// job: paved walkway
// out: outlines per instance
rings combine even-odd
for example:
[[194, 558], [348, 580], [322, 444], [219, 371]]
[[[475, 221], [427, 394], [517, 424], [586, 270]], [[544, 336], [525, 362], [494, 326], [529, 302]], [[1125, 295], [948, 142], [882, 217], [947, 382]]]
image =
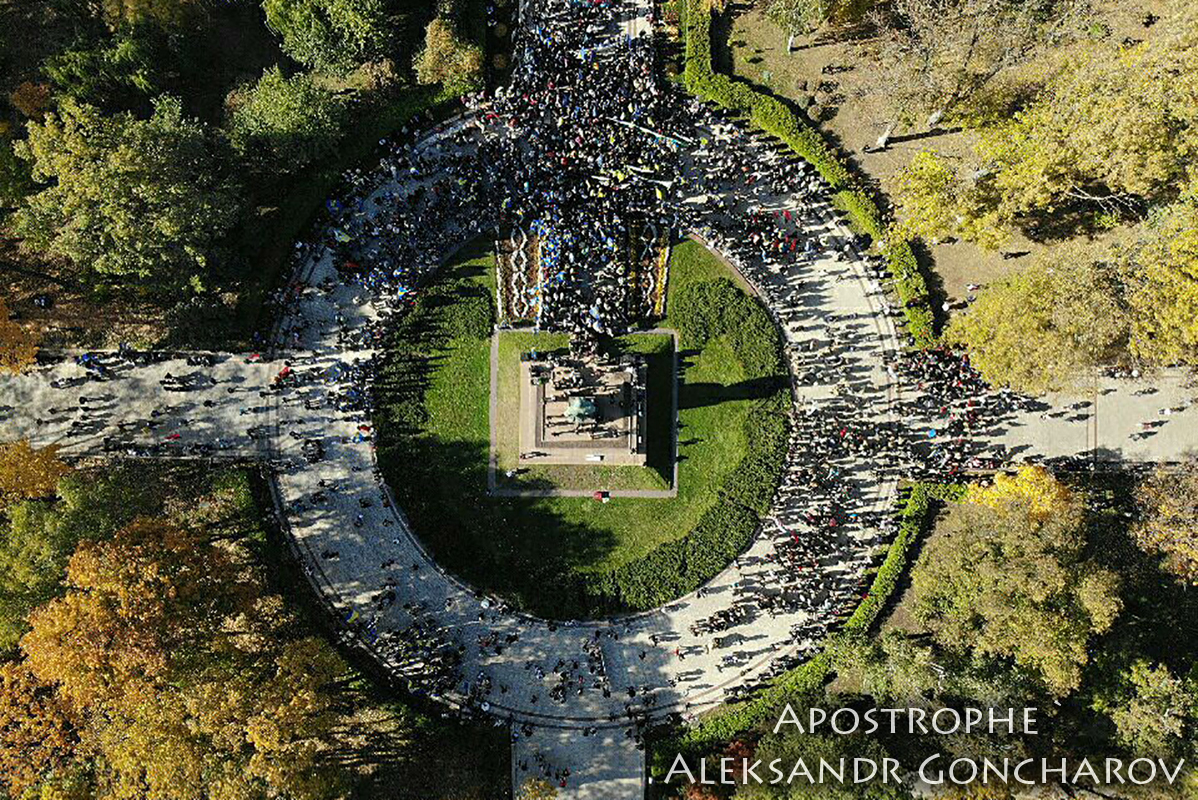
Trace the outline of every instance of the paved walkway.
[[120, 456], [215, 457], [256, 457], [273, 430], [267, 428], [275, 399], [267, 390], [280, 367], [228, 354], [156, 354], [153, 363], [131, 363], [112, 353], [100, 355], [104, 375], [78, 365], [72, 355], [64, 355], [25, 374], [0, 378], [0, 439], [28, 439], [37, 446], [58, 445], [66, 455], [105, 453]]

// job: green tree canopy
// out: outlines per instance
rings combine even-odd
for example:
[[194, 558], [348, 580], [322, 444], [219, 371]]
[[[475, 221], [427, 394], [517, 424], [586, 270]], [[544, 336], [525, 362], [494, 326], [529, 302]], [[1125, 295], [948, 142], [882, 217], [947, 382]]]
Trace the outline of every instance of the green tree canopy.
[[1000, 476], [992, 489], [971, 492], [969, 500], [960, 506], [958, 524], [930, 539], [912, 574], [917, 615], [942, 647], [951, 650], [971, 648], [982, 654], [1009, 658], [1041, 675], [1047, 688], [1062, 695], [1078, 687], [1091, 637], [1110, 628], [1121, 609], [1117, 577], [1087, 557], [1083, 501], [1041, 469], [1028, 467], [1013, 478]]
[[130, 110], [144, 111], [149, 109], [150, 99], [165, 90], [169, 76], [165, 66], [171, 63], [171, 47], [163, 30], [152, 22], [125, 26], [109, 38], [74, 46], [48, 59], [43, 65], [43, 70], [54, 86], [56, 94], [109, 111]]
[[[871, 759], [880, 765], [888, 753], [876, 739], [860, 735], [801, 734], [792, 727], [762, 738], [750, 760], [759, 760], [766, 765], [777, 758], [784, 773], [789, 771], [797, 762], [802, 761], [817, 780], [820, 758], [834, 765], [846, 758], [850, 771], [853, 758]], [[736, 796], [756, 800], [853, 800], [865, 796], [878, 800], [895, 800], [905, 796], [905, 789], [892, 783], [883, 784], [879, 781], [863, 785], [854, 785], [851, 779], [844, 782], [833, 780], [812, 783], [801, 777], [791, 783], [761, 784], [750, 783], [737, 789]], [[756, 773], [765, 779], [769, 776], [769, 771], [759, 768]], [[805, 718], [806, 710], [798, 710], [799, 718]]]
[[324, 71], [345, 73], [365, 63], [387, 55], [391, 45], [391, 31], [396, 23], [389, 18], [381, 0], [262, 0], [269, 26], [281, 37], [283, 50], [297, 61]]
[[1062, 243], [1049, 250], [1030, 268], [985, 286], [970, 309], [954, 318], [945, 332], [948, 341], [968, 348], [974, 364], [992, 384], [1012, 387], [1032, 394], [1069, 387], [1079, 372], [1097, 365], [1128, 362], [1164, 366], [1198, 364], [1198, 202], [1192, 192], [1152, 216], [1114, 244]]
[[447, 88], [457, 92], [472, 90], [482, 84], [483, 56], [481, 48], [464, 40], [459, 36], [453, 21], [444, 17], [437, 17], [430, 22], [426, 30], [425, 43], [414, 64], [419, 82], [423, 84], [442, 84]]
[[100, 0], [92, 5], [98, 6], [104, 20], [112, 29], [117, 29], [128, 23], [140, 23], [150, 21], [166, 25], [177, 25], [185, 20], [200, 4], [199, 0]]
[[1193, 751], [1193, 737], [1198, 716], [1198, 694], [1192, 681], [1177, 677], [1164, 665], [1155, 665], [1142, 660], [1134, 662], [1123, 675], [1125, 692], [1117, 699], [1102, 698], [1097, 705], [1109, 715], [1116, 728], [1118, 742], [1137, 755], [1154, 758], [1183, 757]]
[[1052, 250], [1034, 266], [988, 285], [965, 313], [955, 316], [945, 333], [947, 341], [968, 348], [972, 363], [992, 385], [1009, 387], [1031, 394], [1067, 388], [1088, 368], [1120, 359], [1127, 354], [1131, 323], [1123, 288], [1120, 265], [1114, 256], [1089, 246], [1063, 244]]
[[10, 651], [27, 629], [26, 617], [30, 611], [61, 593], [68, 560], [80, 541], [106, 537], [138, 516], [156, 513], [162, 509], [153, 492], [147, 492], [133, 468], [112, 468], [101, 474], [69, 473], [57, 481], [57, 502], [51, 503], [33, 499], [15, 503], [0, 518], [0, 652]]
[[345, 105], [332, 92], [316, 83], [311, 76], [303, 73], [287, 78], [277, 66], [265, 71], [256, 83], [243, 89], [232, 98], [233, 109], [230, 124], [230, 135], [234, 147], [249, 163], [261, 169], [285, 172], [297, 169], [331, 152], [342, 132], [346, 117]]
[[164, 96], [156, 101], [152, 118], [140, 121], [129, 114], [106, 116], [93, 106], [66, 101], [42, 123], [30, 123], [28, 140], [18, 144], [18, 154], [32, 163], [33, 179], [42, 187], [13, 216], [13, 230], [27, 245], [50, 255], [69, 259], [84, 277], [121, 286], [163, 289], [202, 282], [218, 242], [239, 217], [238, 192], [232, 180], [223, 174], [216, 142], [202, 123], [184, 118], [179, 101]]

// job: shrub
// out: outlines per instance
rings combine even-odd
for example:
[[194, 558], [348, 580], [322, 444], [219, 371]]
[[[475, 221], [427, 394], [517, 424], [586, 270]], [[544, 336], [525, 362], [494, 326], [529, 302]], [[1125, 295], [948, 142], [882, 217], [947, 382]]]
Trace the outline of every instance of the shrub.
[[230, 98], [235, 106], [232, 112], [230, 136], [234, 148], [252, 165], [282, 172], [293, 171], [331, 152], [340, 138], [346, 117], [346, 107], [333, 93], [314, 82], [311, 76], [302, 73], [286, 79], [277, 66], [265, 71], [253, 86], [248, 86]]

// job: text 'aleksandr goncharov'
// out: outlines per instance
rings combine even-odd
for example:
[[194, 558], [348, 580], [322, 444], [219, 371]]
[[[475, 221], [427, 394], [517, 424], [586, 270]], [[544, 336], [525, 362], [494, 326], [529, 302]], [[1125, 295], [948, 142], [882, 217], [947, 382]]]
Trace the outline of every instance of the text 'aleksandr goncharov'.
[[[1186, 759], [1135, 758], [1128, 761], [1118, 758], [1087, 759], [1045, 758], [947, 758], [938, 752], [926, 758], [915, 768], [904, 768], [896, 758], [848, 757], [792, 761], [721, 757], [709, 766], [705, 758], [692, 765], [679, 753], [664, 778], [667, 783], [679, 781], [702, 784], [878, 783], [935, 786], [946, 784], [966, 785], [995, 783], [1040, 786], [1055, 783], [1092, 786], [1130, 784], [1145, 785], [1163, 781], [1174, 785], [1181, 773]], [[803, 734], [871, 735], [1036, 734], [1036, 708], [1013, 709], [975, 708], [930, 710], [919, 708], [824, 709], [816, 707], [808, 709], [804, 717], [787, 704], [774, 727], [774, 734], [788, 728]]]

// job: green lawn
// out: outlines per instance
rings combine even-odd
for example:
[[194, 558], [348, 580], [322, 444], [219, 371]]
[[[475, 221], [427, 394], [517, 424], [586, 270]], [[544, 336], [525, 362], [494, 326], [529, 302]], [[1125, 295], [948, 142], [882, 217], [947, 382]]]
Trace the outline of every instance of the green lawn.
[[[742, 470], [748, 469], [746, 482], [776, 481], [777, 474], [760, 464], [777, 460], [777, 413], [784, 371], [778, 354], [768, 376], [748, 375], [729, 336], [714, 336], [697, 347], [682, 334], [683, 379], [679, 389], [678, 493], [670, 499], [615, 498], [605, 505], [588, 498], [490, 497], [486, 493], [489, 444], [489, 350], [494, 311], [494, 255], [482, 242], [462, 253], [422, 294], [416, 308], [394, 328], [376, 389], [380, 463], [402, 509], [441, 563], [475, 585], [504, 594], [528, 610], [548, 616], [573, 617], [656, 605], [710, 577], [745, 545], [755, 527], [762, 493], [771, 494], [773, 483], [755, 494], [737, 487]], [[667, 311], [685, 287], [729, 276], [724, 266], [699, 245], [687, 241], [673, 251]], [[668, 564], [660, 556], [702, 527], [707, 536], [729, 537], [723, 548], [699, 542], [684, 545], [700, 553], [671, 554]], [[751, 444], [749, 432], [769, 413], [776, 422]], [[744, 305], [769, 322], [764, 310], [738, 294]], [[761, 346], [777, 352], [777, 341], [765, 341]], [[660, 327], [674, 327], [672, 311]], [[519, 338], [507, 345], [519, 349]]]

